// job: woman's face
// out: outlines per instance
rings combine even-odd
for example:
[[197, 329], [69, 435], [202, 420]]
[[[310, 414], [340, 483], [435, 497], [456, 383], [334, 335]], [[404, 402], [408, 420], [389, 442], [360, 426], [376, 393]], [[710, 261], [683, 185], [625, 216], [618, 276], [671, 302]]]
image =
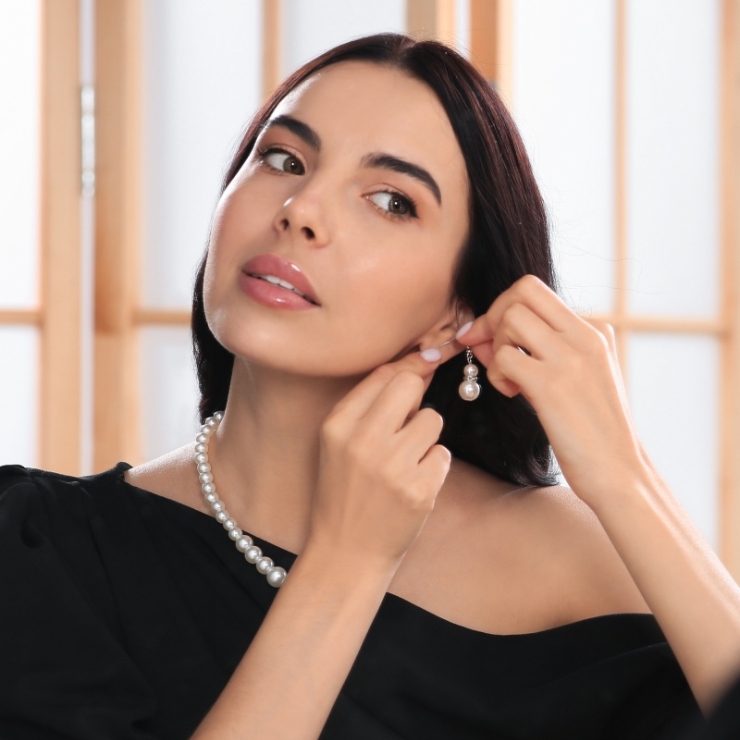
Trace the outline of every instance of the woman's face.
[[[421, 344], [423, 349], [451, 338], [458, 323], [447, 305], [455, 261], [468, 231], [468, 185], [464, 160], [445, 112], [432, 91], [422, 83], [388, 67], [353, 61], [333, 65], [312, 76], [281, 102], [260, 135], [251, 154], [220, 199], [215, 214], [204, 282], [205, 311], [213, 334], [230, 352], [264, 366], [305, 375], [346, 376], [363, 374]], [[298, 267], [312, 285], [318, 305], [301, 304], [302, 308], [268, 305], [255, 298], [254, 290], [269, 289], [263, 280], [247, 276], [246, 263], [264, 253], [274, 255]]]

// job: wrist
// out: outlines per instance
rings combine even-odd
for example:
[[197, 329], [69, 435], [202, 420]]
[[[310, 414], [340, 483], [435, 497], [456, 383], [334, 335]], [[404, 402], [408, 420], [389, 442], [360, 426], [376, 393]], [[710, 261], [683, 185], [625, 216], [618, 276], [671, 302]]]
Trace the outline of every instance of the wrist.
[[293, 567], [300, 566], [301, 570], [311, 572], [313, 578], [321, 580], [326, 579], [336, 584], [343, 584], [349, 587], [369, 588], [380, 587], [385, 591], [393, 578], [401, 560], [394, 562], [389, 559], [372, 558], [355, 550], [338, 547], [335, 542], [330, 542], [320, 537], [312, 536], [307, 542]]
[[598, 490], [593, 491], [588, 504], [601, 521], [618, 513], [623, 515], [626, 510], [633, 508], [638, 510], [646, 506], [653, 506], [658, 500], [671, 496], [667, 487], [644, 453], [630, 465], [620, 470], [611, 471], [598, 486]]

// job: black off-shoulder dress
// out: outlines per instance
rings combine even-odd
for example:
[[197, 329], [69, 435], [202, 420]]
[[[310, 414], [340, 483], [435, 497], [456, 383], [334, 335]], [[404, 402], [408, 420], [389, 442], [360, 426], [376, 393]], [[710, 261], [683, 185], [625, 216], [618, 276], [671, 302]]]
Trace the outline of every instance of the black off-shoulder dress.
[[[124, 482], [125, 462], [103, 473], [79, 479], [19, 466], [0, 466], [0, 739], [5, 740], [169, 740], [189, 738], [225, 686], [263, 620], [277, 591], [240, 554], [212, 516]], [[700, 714], [682, 673], [653, 616], [633, 614], [603, 616], [536, 633], [500, 636], [456, 625], [392, 594], [386, 594], [321, 736], [322, 740], [493, 740], [497, 738], [673, 738]], [[276, 563], [289, 570], [296, 556], [270, 543], [253, 538]], [[281, 703], [280, 686], [262, 685], [254, 689], [279, 712], [291, 711]]]

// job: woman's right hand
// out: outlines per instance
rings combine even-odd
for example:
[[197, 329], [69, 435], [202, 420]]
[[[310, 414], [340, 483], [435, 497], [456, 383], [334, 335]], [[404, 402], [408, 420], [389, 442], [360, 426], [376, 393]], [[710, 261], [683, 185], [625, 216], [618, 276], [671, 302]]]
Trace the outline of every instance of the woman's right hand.
[[326, 546], [338, 557], [348, 556], [387, 570], [396, 568], [418, 535], [432, 509], [450, 468], [451, 454], [444, 446], [437, 444], [444, 423], [440, 414], [430, 408], [418, 409], [437, 367], [461, 351], [463, 345], [453, 342], [441, 348], [442, 359], [430, 363], [414, 352], [397, 361], [380, 366], [353, 388], [329, 413], [321, 427], [319, 473], [313, 504], [310, 534], [306, 545]]

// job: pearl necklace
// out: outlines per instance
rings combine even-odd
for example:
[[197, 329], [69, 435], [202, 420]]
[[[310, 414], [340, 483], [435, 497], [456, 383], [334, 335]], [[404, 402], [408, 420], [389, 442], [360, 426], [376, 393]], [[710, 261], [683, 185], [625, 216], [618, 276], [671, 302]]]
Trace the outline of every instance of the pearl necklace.
[[211, 467], [208, 461], [208, 446], [211, 436], [217, 429], [223, 417], [223, 412], [218, 411], [212, 416], [206, 419], [195, 439], [195, 460], [204, 497], [206, 502], [214, 514], [216, 519], [227, 530], [229, 538], [234, 542], [236, 547], [244, 556], [247, 562], [255, 565], [258, 572], [266, 576], [268, 583], [275, 588], [280, 588], [288, 573], [284, 568], [274, 565], [272, 559], [263, 556], [261, 549], [254, 544], [252, 538], [239, 528], [218, 497], [213, 479]]

